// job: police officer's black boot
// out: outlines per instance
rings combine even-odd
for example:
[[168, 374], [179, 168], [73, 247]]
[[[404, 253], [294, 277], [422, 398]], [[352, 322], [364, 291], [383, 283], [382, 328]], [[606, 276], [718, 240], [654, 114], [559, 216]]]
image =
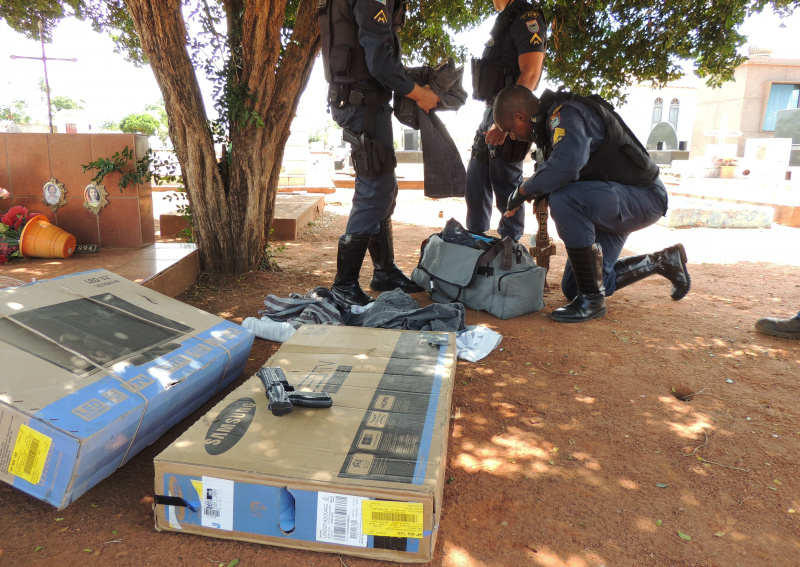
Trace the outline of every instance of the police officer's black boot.
[[344, 234], [339, 238], [337, 260], [337, 271], [331, 291], [337, 299], [348, 305], [358, 305], [363, 306], [375, 300], [362, 290], [359, 283], [359, 275], [371, 236], [367, 234]]
[[578, 293], [571, 303], [555, 310], [551, 314], [551, 318], [557, 322], [572, 323], [581, 322], [605, 316], [607, 312], [603, 282], [603, 259], [600, 244], [594, 244], [590, 247], [566, 249], [577, 285]]
[[378, 233], [371, 236], [368, 249], [373, 262], [374, 270], [373, 278], [370, 283], [370, 288], [377, 291], [390, 291], [398, 288], [407, 293], [415, 293], [425, 291], [405, 275], [395, 264], [392, 228], [392, 222], [390, 218], [380, 222], [380, 229]]
[[690, 290], [691, 282], [687, 266], [687, 259], [685, 250], [682, 244], [676, 244], [658, 252], [622, 258], [617, 261], [614, 267], [616, 274], [616, 288], [620, 289], [656, 273], [665, 277], [672, 283], [671, 296], [674, 300], [681, 300]]

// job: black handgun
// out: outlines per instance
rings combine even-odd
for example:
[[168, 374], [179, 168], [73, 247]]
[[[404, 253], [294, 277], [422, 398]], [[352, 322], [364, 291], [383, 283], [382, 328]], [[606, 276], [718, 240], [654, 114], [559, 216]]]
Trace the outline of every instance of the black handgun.
[[354, 151], [359, 149], [360, 142], [359, 139], [359, 135], [352, 131], [347, 129], [343, 129], [343, 140], [351, 145]]
[[263, 367], [256, 372], [264, 385], [269, 401], [269, 408], [274, 416], [281, 416], [291, 412], [294, 406], [318, 408], [328, 408], [332, 406], [332, 399], [328, 393], [320, 392], [296, 392], [288, 382], [283, 371], [280, 367]]

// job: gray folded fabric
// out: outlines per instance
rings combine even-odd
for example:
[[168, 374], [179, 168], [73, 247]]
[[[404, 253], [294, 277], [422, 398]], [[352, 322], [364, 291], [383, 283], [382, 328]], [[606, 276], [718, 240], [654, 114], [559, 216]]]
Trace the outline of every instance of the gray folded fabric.
[[264, 299], [265, 309], [259, 311], [259, 314], [275, 321], [289, 323], [296, 329], [305, 323], [314, 324], [344, 325], [343, 318], [332, 293], [327, 288], [318, 287], [303, 295], [291, 293], [289, 298], [280, 298], [270, 294]]
[[[355, 314], [337, 303], [329, 289], [322, 287], [318, 287], [303, 295], [293, 293], [287, 298], [280, 298], [270, 294], [264, 299], [265, 309], [258, 311], [263, 316], [260, 321], [266, 323], [273, 322], [290, 324], [295, 330], [305, 323], [314, 324], [358, 326], [389, 329], [448, 332], [455, 332], [465, 327], [465, 307], [459, 303], [447, 304], [436, 303], [423, 307], [408, 294], [399, 289], [383, 293], [365, 312]], [[251, 318], [250, 324], [254, 325], [258, 320]], [[264, 337], [272, 339], [272, 334]], [[281, 333], [286, 333], [281, 326]]]
[[363, 313], [345, 315], [345, 323], [351, 326], [374, 327], [387, 329], [454, 332], [463, 329], [465, 325], [465, 308], [461, 303], [443, 304], [434, 303], [422, 308], [413, 297], [399, 289], [381, 294], [370, 308]]

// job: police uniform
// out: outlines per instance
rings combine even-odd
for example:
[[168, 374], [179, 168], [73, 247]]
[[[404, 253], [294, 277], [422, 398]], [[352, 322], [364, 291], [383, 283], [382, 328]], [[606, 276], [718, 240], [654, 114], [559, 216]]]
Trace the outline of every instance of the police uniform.
[[395, 266], [391, 224], [398, 188], [395, 170], [394, 142], [389, 101], [393, 91], [405, 97], [416, 87], [402, 66], [400, 45], [397, 34], [405, 19], [405, 4], [397, 0], [324, 0], [320, 4], [320, 26], [324, 67], [329, 86], [328, 101], [332, 117], [350, 139], [354, 164], [356, 168], [355, 191], [345, 233], [340, 239], [337, 260], [337, 275], [331, 291], [346, 304], [365, 304], [373, 300], [359, 287], [358, 278], [365, 252], [369, 249], [375, 270], [371, 288], [383, 291], [399, 287], [408, 292], [422, 291]]
[[[658, 169], [635, 137], [614, 112], [594, 101], [590, 104], [576, 100], [562, 100], [551, 105], [545, 114], [549, 156], [521, 186], [526, 195], [548, 198], [552, 218], [569, 257], [562, 279], [562, 292], [573, 304], [553, 311], [552, 318], [564, 322], [582, 321], [605, 315], [606, 309], [604, 298], [618, 289], [655, 273], [668, 277], [673, 284], [671, 295], [676, 300], [686, 296], [690, 285], [684, 248], [679, 244], [658, 252], [620, 259], [620, 255], [629, 234], [653, 224], [667, 212], [668, 192], [658, 176]], [[594, 304], [581, 303], [580, 293], [594, 297]]]
[[[496, 24], [513, 12], [513, 17], [507, 30], [489, 41], [481, 59], [483, 63], [505, 70], [505, 81], [497, 85], [493, 92], [484, 93], [479, 99], [486, 100], [487, 106], [477, 131], [467, 169], [466, 200], [467, 208], [466, 225], [468, 230], [481, 233], [489, 230], [494, 200], [499, 211], [504, 214], [508, 197], [523, 180], [522, 167], [525, 151], [508, 161], [502, 157], [504, 146], [511, 146], [515, 143], [509, 138], [500, 146], [487, 145], [484, 134], [494, 123], [492, 107], [493, 96], [507, 85], [515, 83], [521, 72], [518, 59], [521, 54], [543, 52], [546, 48], [546, 26], [542, 12], [522, 0], [514, 0], [498, 15]], [[524, 208], [520, 207], [513, 217], [502, 217], [497, 230], [501, 237], [507, 236], [518, 242], [524, 232]]]

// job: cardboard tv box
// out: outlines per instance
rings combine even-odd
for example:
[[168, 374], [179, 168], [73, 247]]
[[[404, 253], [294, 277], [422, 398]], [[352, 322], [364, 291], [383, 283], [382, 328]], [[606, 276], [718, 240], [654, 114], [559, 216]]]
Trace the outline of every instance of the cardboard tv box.
[[296, 407], [287, 415], [273, 416], [262, 380], [254, 375], [155, 458], [155, 517], [157, 529], [404, 562], [425, 562], [432, 559], [441, 513], [450, 409], [456, 362], [455, 334], [305, 324], [263, 366], [282, 368], [289, 384], [298, 390], [330, 393], [334, 405], [327, 409]]
[[95, 270], [0, 290], [0, 358], [3, 368], [0, 380], [0, 480], [54, 506], [64, 508], [135, 455], [243, 372], [254, 338], [251, 331], [156, 292], [104, 270]]

